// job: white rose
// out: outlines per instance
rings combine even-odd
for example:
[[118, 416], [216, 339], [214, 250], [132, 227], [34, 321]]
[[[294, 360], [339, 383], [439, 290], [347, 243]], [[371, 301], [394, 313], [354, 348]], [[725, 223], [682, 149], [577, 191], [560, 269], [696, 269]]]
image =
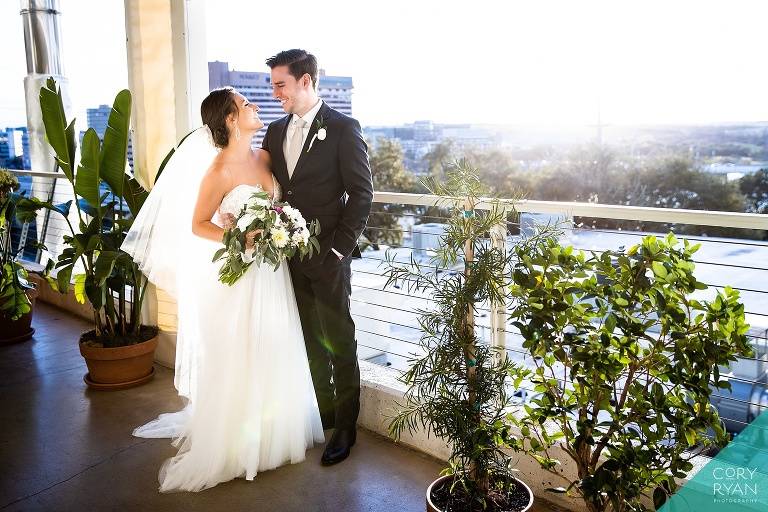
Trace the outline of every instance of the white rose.
[[289, 238], [288, 234], [286, 230], [281, 228], [272, 228], [270, 231], [272, 241], [277, 248], [283, 248], [289, 243]]
[[326, 139], [327, 133], [325, 128], [320, 128], [317, 133], [317, 136], [318, 140], [322, 141]]
[[236, 227], [243, 233], [247, 228], [253, 221], [257, 219], [257, 216], [251, 213], [245, 213], [237, 222]]
[[305, 245], [306, 241], [304, 233], [304, 230], [299, 230], [294, 233], [292, 237], [292, 242], [297, 246]]

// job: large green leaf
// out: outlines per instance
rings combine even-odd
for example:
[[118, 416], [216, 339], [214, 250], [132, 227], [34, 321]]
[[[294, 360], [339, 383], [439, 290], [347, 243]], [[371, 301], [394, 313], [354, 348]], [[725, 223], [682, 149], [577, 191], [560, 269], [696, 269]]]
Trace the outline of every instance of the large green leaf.
[[6, 216], [10, 206], [10, 201], [6, 201], [5, 203], [0, 204], [0, 233], [2, 233], [7, 221]]
[[114, 194], [120, 198], [124, 197], [124, 179], [125, 173], [132, 100], [130, 90], [121, 90], [115, 98], [104, 135], [104, 139], [100, 157], [102, 176]]
[[[87, 274], [77, 274], [74, 279], [74, 291], [76, 300], [81, 304], [84, 304], [86, 299], [86, 286]], [[99, 307], [91, 301], [95, 309], [99, 309]]]
[[96, 211], [96, 216], [101, 217], [100, 178], [99, 157], [100, 141], [97, 133], [93, 128], [89, 128], [85, 133], [83, 140], [81, 158], [75, 178], [75, 193], [86, 200]]
[[99, 253], [98, 258], [95, 263], [95, 269], [94, 276], [96, 283], [99, 287], [104, 286], [105, 281], [110, 275], [115, 265], [115, 262], [120, 253], [113, 251], [103, 251]]
[[133, 178], [126, 174], [125, 176], [124, 193], [125, 191], [124, 199], [133, 217], [137, 215], [148, 195], [148, 193], [139, 183], [135, 178]]
[[69, 181], [73, 183], [73, 166], [74, 152], [71, 148], [67, 132], [67, 123], [61, 93], [53, 79], [49, 78], [46, 85], [40, 89], [39, 97], [43, 122], [45, 127], [46, 137], [56, 155], [59, 165]]
[[93, 276], [87, 275], [83, 285], [83, 289], [88, 299], [96, 310], [100, 310], [105, 306], [106, 300], [106, 294], [107, 290], [106, 286], [99, 286], [94, 280]]
[[70, 169], [74, 168], [74, 159], [76, 155], [76, 140], [75, 127], [76, 119], [72, 119], [65, 131], [65, 138], [70, 158]]
[[25, 290], [30, 287], [26, 279], [26, 272], [22, 266], [15, 262], [11, 262], [4, 263], [0, 268], [0, 312], [12, 320], [16, 320], [30, 311], [30, 305], [28, 297], [26, 295]]
[[68, 266], [60, 268], [58, 270], [56, 278], [58, 290], [62, 293], [66, 293], [68, 291], [72, 273], [74, 265], [68, 265]]
[[70, 202], [58, 206], [49, 202], [43, 201], [35, 197], [31, 197], [29, 198], [20, 198], [16, 206], [16, 217], [21, 223], [30, 222], [34, 222], [36, 218], [36, 214], [39, 209], [44, 208], [56, 212], [65, 216], [68, 214]]

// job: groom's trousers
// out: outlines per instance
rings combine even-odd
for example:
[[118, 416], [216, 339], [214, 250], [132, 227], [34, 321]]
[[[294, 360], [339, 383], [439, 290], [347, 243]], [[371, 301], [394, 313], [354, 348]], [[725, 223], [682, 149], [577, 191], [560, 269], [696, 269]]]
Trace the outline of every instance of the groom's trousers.
[[291, 265], [291, 274], [304, 336], [309, 365], [321, 415], [326, 425], [333, 420], [337, 429], [354, 429], [359, 412], [360, 380], [354, 322], [350, 312], [351, 274], [351, 258], [345, 258], [342, 262], [331, 252], [319, 266], [305, 267], [301, 265]]

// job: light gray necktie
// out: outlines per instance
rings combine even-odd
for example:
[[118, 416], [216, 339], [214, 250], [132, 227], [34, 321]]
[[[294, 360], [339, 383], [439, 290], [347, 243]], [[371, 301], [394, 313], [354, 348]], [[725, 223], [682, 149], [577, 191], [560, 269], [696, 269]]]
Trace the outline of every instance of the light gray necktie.
[[286, 159], [288, 174], [291, 178], [300, 156], [303, 145], [303, 129], [307, 124], [305, 120], [298, 118], [295, 123], [295, 127], [292, 135], [289, 141]]

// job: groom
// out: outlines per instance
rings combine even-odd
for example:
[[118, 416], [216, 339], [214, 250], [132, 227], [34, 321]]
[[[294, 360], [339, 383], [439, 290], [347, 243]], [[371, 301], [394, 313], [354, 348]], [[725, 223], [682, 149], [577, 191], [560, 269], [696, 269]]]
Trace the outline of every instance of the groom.
[[321, 458], [323, 465], [335, 464], [347, 458], [356, 438], [356, 423], [359, 411], [360, 380], [354, 324], [350, 311], [351, 277], [351, 258], [361, 256], [356, 242], [366, 225], [373, 197], [373, 189], [366, 144], [357, 121], [329, 107], [318, 96], [318, 67], [316, 58], [303, 50], [294, 49], [281, 52], [265, 61], [271, 69], [272, 92], [288, 115], [269, 124], [262, 146], [271, 154], [273, 171], [283, 191], [283, 199], [301, 212], [308, 222], [317, 219], [321, 225], [319, 254], [305, 260], [293, 259], [289, 264], [303, 331], [310, 368], [324, 428], [336, 428]]

